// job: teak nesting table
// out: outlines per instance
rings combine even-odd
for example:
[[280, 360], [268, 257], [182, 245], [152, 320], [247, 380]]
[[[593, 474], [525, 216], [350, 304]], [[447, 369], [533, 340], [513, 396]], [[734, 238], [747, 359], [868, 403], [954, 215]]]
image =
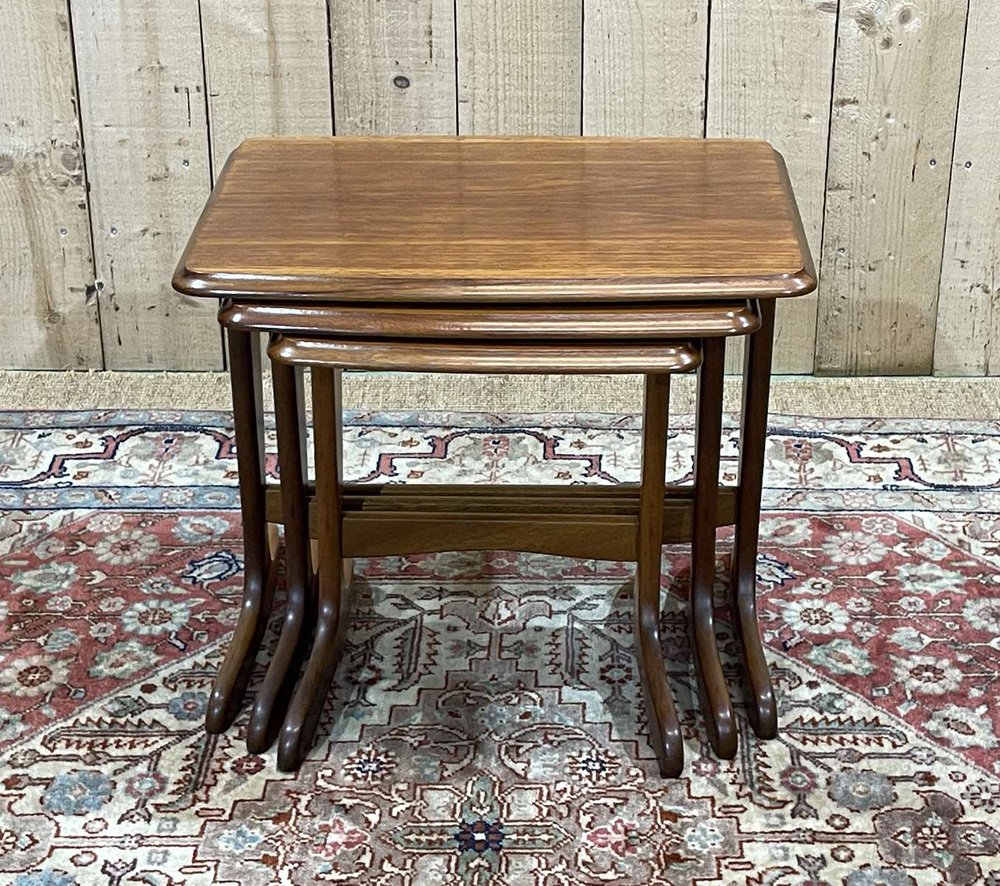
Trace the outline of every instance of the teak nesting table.
[[[664, 777], [682, 771], [683, 747], [659, 639], [662, 543], [691, 542], [692, 558], [688, 615], [700, 703], [710, 744], [722, 758], [736, 753], [737, 729], [713, 630], [716, 527], [735, 523], [730, 612], [742, 650], [751, 726], [761, 738], [777, 734], [776, 704], [755, 615], [755, 575], [775, 301], [814, 289], [814, 271], [783, 161], [767, 143], [713, 140], [441, 137], [255, 139], [233, 152], [173, 277], [179, 292], [221, 299], [220, 321], [228, 331], [245, 548], [245, 578], [240, 618], [212, 693], [206, 725], [210, 733], [226, 730], [238, 712], [272, 607], [276, 523], [283, 523], [288, 602], [279, 640], [251, 714], [246, 743], [259, 753], [278, 740], [278, 767], [295, 770], [308, 752], [331, 684], [349, 615], [350, 558], [451, 550], [507, 549], [637, 562], [634, 630], [651, 742]], [[641, 483], [615, 486], [379, 486], [342, 483], [340, 374], [343, 369], [507, 373], [640, 373], [646, 377]], [[698, 372], [696, 450], [692, 485], [664, 485], [670, 374]], [[736, 489], [718, 484], [725, 339], [746, 335], [739, 477]], [[280, 462], [280, 491], [265, 488], [259, 339], [269, 332]], [[303, 369], [312, 373], [316, 488], [307, 485]]]

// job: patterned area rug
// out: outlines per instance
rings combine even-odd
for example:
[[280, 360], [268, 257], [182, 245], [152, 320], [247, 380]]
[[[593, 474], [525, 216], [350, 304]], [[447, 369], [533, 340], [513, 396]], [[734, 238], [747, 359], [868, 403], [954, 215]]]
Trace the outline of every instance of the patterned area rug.
[[[764, 637], [781, 699], [779, 739], [759, 743], [746, 728], [731, 636], [724, 621], [719, 631], [741, 724], [740, 754], [730, 763], [712, 757], [697, 715], [683, 613], [687, 560], [684, 549], [665, 549], [663, 643], [684, 726], [687, 760], [683, 779], [659, 779], [645, 735], [631, 641], [629, 565], [508, 553], [448, 554], [361, 561], [348, 646], [317, 745], [300, 774], [279, 774], [272, 755], [248, 756], [243, 743], [244, 714], [226, 736], [207, 737], [201, 726], [206, 700], [236, 615], [242, 566], [231, 429], [222, 413], [0, 413], [0, 882], [28, 886], [84, 884], [334, 883], [568, 886], [572, 884], [1000, 884], [1000, 705], [1000, 424], [776, 418], [770, 436], [759, 574]], [[585, 415], [352, 414], [347, 422], [347, 476], [374, 482], [613, 483], [637, 479], [639, 424], [636, 418]], [[693, 434], [683, 418], [672, 433], [668, 474], [675, 483], [691, 473]], [[736, 464], [735, 435], [728, 424], [722, 473], [732, 483]], [[720, 533], [718, 593], [723, 600], [728, 535]]]

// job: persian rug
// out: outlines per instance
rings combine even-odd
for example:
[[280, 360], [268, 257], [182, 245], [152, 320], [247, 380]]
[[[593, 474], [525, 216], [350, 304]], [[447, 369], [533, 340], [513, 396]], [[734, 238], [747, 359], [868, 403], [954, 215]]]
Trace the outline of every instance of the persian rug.
[[[713, 758], [700, 723], [684, 618], [688, 555], [682, 547], [664, 549], [663, 641], [687, 746], [681, 779], [660, 779], [647, 741], [631, 638], [630, 565], [501, 552], [428, 555], [360, 561], [347, 648], [315, 747], [299, 774], [277, 773], [273, 754], [248, 756], [244, 744], [245, 712], [226, 735], [207, 736], [202, 721], [208, 695], [237, 614], [242, 562], [232, 429], [224, 412], [0, 412], [0, 883], [33, 886], [84, 884], [453, 884], [457, 886], [568, 886], [572, 884], [1000, 884], [1000, 423], [771, 418], [759, 564], [760, 615], [781, 705], [779, 738], [758, 742], [746, 725], [732, 637], [720, 608], [719, 635], [741, 726], [739, 755], [732, 762]], [[346, 420], [348, 478], [373, 482], [615, 483], [637, 479], [641, 423], [631, 415], [353, 414]], [[680, 416], [670, 435], [669, 480], [690, 478], [693, 436], [690, 420]], [[734, 481], [737, 453], [734, 426], [726, 422], [723, 482]], [[722, 531], [718, 547], [718, 600], [724, 600], [729, 535]]]

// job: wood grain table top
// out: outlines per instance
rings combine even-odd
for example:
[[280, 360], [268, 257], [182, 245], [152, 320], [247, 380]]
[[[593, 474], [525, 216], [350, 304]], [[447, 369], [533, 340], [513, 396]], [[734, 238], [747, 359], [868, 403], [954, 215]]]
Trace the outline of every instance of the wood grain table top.
[[355, 138], [252, 138], [231, 155], [173, 277], [175, 289], [198, 296], [378, 302], [499, 302], [646, 301], [795, 296], [815, 289], [815, 273], [782, 157], [765, 142], [728, 140], [518, 137], [497, 138], [443, 137]]

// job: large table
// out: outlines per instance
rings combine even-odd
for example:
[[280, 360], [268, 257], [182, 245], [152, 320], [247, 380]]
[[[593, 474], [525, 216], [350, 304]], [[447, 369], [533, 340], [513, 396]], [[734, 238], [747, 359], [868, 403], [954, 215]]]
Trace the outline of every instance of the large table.
[[[350, 618], [350, 558], [449, 550], [507, 549], [637, 562], [633, 625], [650, 740], [664, 777], [681, 773], [684, 751], [659, 637], [662, 544], [690, 541], [692, 551], [688, 619], [701, 709], [710, 746], [723, 758], [736, 754], [738, 731], [717, 648], [712, 597], [717, 526], [735, 524], [729, 609], [741, 650], [750, 724], [760, 738], [777, 734], [777, 706], [756, 620], [755, 573], [776, 298], [808, 294], [817, 282], [783, 160], [767, 143], [729, 140], [438, 137], [434, 138], [273, 138], [248, 140], [231, 155], [175, 273], [174, 288], [191, 296], [217, 298], [228, 337], [245, 548], [244, 605], [213, 690], [205, 725], [211, 733], [226, 730], [237, 716], [271, 612], [275, 571], [275, 524], [283, 524], [288, 603], [278, 643], [252, 709], [246, 737], [249, 751], [261, 752], [278, 740], [278, 766], [297, 769], [312, 746]], [[639, 373], [646, 377], [641, 483], [609, 486], [358, 485], [343, 482], [340, 375], [345, 369], [435, 372], [542, 373]], [[669, 379], [678, 372], [698, 372], [696, 451], [689, 485], [665, 485]], [[746, 337], [738, 485], [718, 486], [725, 340]], [[260, 333], [270, 334], [281, 488], [267, 488], [264, 473]], [[308, 483], [303, 374], [312, 373], [316, 480]]]

